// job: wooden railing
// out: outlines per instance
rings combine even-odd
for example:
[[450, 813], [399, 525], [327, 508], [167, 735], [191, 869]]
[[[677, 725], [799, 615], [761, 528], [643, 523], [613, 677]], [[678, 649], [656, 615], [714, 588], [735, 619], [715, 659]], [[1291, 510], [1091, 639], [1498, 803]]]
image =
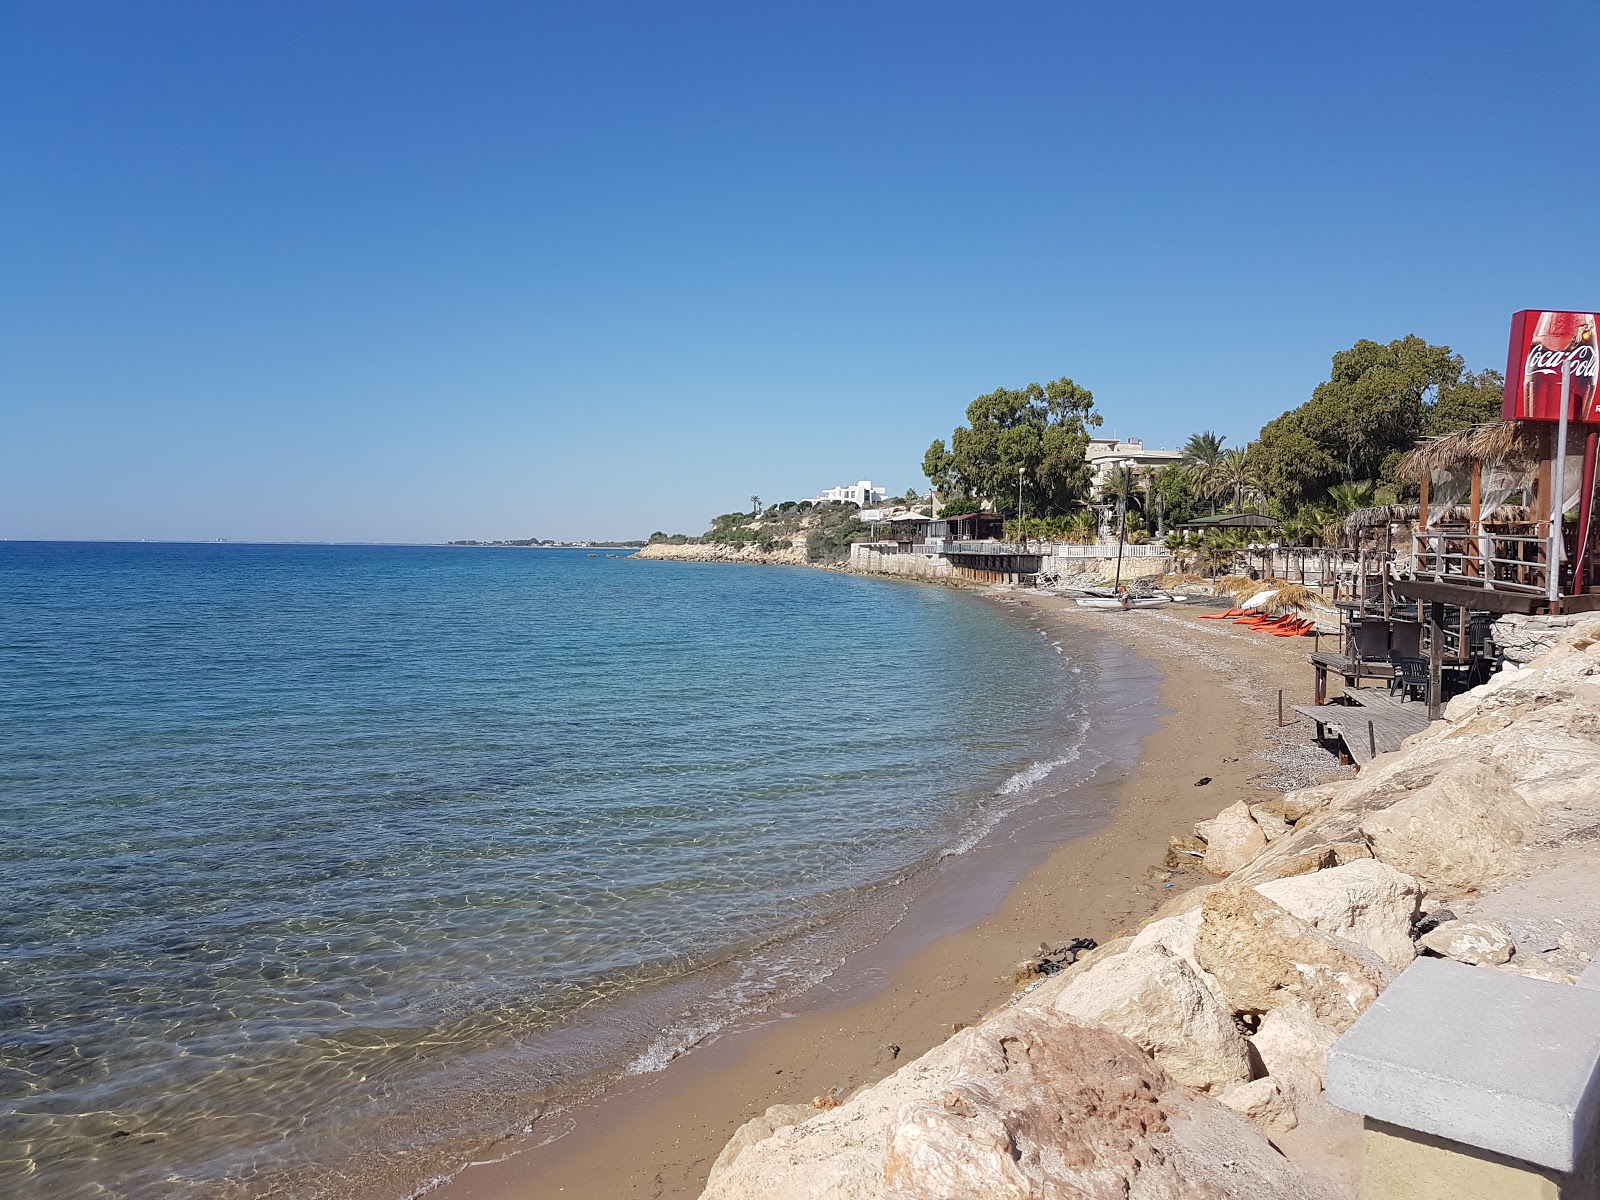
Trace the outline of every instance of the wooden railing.
[[1518, 535], [1484, 532], [1475, 535], [1463, 530], [1413, 534], [1413, 567], [1415, 578], [1480, 586], [1485, 589], [1540, 595], [1546, 595], [1548, 539], [1532, 535]]

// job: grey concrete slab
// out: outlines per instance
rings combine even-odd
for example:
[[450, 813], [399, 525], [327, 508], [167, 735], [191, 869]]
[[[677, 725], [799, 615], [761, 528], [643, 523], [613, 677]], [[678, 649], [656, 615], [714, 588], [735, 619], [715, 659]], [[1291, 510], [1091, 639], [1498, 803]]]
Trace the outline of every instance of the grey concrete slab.
[[1593, 963], [1578, 977], [1577, 986], [1592, 990], [1600, 991], [1600, 963]]
[[1326, 1088], [1329, 1101], [1349, 1111], [1561, 1171], [1570, 1171], [1594, 1135], [1600, 1116], [1600, 991], [1537, 980], [1439, 959], [1422, 958], [1410, 965], [1330, 1051]]

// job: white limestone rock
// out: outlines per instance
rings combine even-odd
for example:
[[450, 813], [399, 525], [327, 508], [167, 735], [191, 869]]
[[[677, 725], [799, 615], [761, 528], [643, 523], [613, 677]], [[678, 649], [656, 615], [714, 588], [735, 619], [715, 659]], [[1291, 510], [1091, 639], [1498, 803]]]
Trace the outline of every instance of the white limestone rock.
[[1450, 920], [1440, 924], [1420, 939], [1421, 945], [1442, 957], [1471, 965], [1498, 965], [1510, 961], [1515, 949], [1514, 939], [1507, 930], [1493, 922], [1468, 920]]
[[1250, 1121], [1177, 1083], [1133, 1043], [1103, 1027], [1084, 1024], [1060, 1012], [1038, 1009], [1007, 1009], [954, 1037], [844, 1104], [755, 1141], [712, 1172], [701, 1200], [1039, 1200], [1116, 1197], [1124, 1200], [1336, 1200], [1344, 1191], [1284, 1160]]
[[1420, 910], [1422, 889], [1417, 880], [1377, 860], [1367, 859], [1308, 874], [1258, 884], [1255, 889], [1296, 916], [1323, 931], [1368, 947], [1396, 969], [1401, 971], [1416, 957], [1410, 931]]
[[1316, 1093], [1325, 1085], [1328, 1053], [1339, 1035], [1335, 1030], [1316, 1019], [1309, 1009], [1295, 1004], [1268, 1012], [1262, 1019], [1256, 1032], [1249, 1040], [1266, 1071], [1279, 1081], [1290, 1081], [1301, 1091]]
[[1514, 871], [1518, 861], [1518, 852], [1537, 816], [1499, 771], [1478, 761], [1457, 761], [1440, 771], [1432, 782], [1386, 809], [1368, 814], [1360, 824], [1376, 858], [1421, 881], [1429, 890], [1458, 895], [1481, 888]]
[[1100, 1022], [1140, 1046], [1177, 1080], [1201, 1091], [1216, 1092], [1252, 1076], [1248, 1047], [1223, 1000], [1187, 961], [1160, 945], [1149, 945], [1100, 962], [1070, 981], [1052, 1002], [1058, 1011], [1088, 1021]]
[[1306, 1005], [1317, 1019], [1341, 1032], [1349, 1028], [1393, 978], [1394, 972], [1385, 961], [1362, 945], [1322, 932], [1249, 887], [1221, 887], [1207, 894], [1202, 904], [1202, 919], [1194, 950], [1200, 965], [1216, 979], [1234, 1013], [1259, 1015], [1290, 1005]]
[[1268, 844], [1266, 836], [1251, 814], [1249, 807], [1242, 801], [1238, 801], [1213, 819], [1206, 834], [1207, 848], [1203, 866], [1210, 874], [1226, 877], [1247, 864], [1259, 854]]
[[1291, 1099], [1281, 1089], [1276, 1080], [1269, 1076], [1246, 1083], [1238, 1084], [1225, 1091], [1218, 1097], [1219, 1102], [1246, 1117], [1259, 1127], [1272, 1134], [1288, 1132], [1299, 1124]]

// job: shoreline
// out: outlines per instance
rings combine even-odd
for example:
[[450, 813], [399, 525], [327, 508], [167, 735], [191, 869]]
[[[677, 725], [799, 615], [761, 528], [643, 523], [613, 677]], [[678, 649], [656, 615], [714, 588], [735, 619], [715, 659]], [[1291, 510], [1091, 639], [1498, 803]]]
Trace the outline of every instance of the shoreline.
[[[993, 602], [1012, 604], [1059, 636], [1105, 635], [1110, 658], [1127, 653], [1152, 672], [1161, 710], [1118, 766], [1078, 786], [1115, 793], [1109, 816], [1076, 833], [1060, 829], [1030, 847], [1032, 863], [1019, 880], [1017, 856], [1000, 853], [969, 863], [960, 894], [919, 898], [901, 923], [786, 1012], [726, 1032], [660, 1072], [628, 1079], [592, 1104], [571, 1113], [564, 1133], [539, 1145], [537, 1136], [504, 1144], [504, 1157], [468, 1167], [427, 1194], [447, 1200], [510, 1200], [560, 1194], [662, 1198], [697, 1198], [713, 1161], [739, 1125], [773, 1105], [835, 1100], [878, 1080], [1006, 1001], [1014, 991], [1016, 966], [1040, 945], [1085, 935], [1104, 942], [1143, 919], [1183, 888], [1211, 880], [1194, 865], [1173, 872], [1162, 866], [1169, 840], [1230, 802], [1305, 783], [1319, 760], [1294, 749], [1303, 736], [1273, 737], [1277, 688], [1305, 678], [1299, 647], [1196, 621], [1197, 611], [1120, 614], [1086, 613], [1057, 597], [995, 591]], [[973, 887], [986, 889], [974, 922]], [[1219, 654], [1237, 669], [1215, 670]]]

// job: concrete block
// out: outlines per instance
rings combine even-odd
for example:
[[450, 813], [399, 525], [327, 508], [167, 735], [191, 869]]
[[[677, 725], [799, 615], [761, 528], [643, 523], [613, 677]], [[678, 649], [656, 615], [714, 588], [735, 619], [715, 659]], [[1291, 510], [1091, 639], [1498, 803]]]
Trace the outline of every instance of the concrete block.
[[1369, 1118], [1563, 1172], [1571, 1172], [1593, 1138], [1600, 1108], [1600, 991], [1561, 985], [1438, 959], [1421, 958], [1404, 971], [1330, 1051], [1326, 1089], [1330, 1102]]

